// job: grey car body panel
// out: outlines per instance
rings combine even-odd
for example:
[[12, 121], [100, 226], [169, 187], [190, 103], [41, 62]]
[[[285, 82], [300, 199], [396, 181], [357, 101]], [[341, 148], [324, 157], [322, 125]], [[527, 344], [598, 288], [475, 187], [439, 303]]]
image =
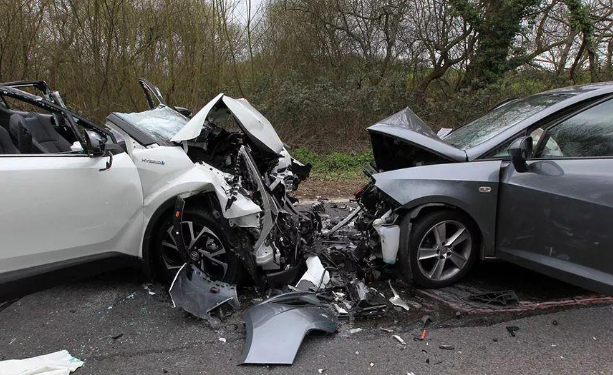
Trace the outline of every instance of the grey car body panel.
[[[589, 289], [613, 295], [613, 252], [609, 251], [611, 243], [611, 225], [613, 221], [613, 158], [591, 158], [529, 161], [530, 171], [518, 174], [507, 161], [478, 159], [520, 135], [525, 135], [527, 129], [584, 108], [598, 99], [610, 97], [613, 93], [613, 83], [609, 82], [551, 90], [547, 93], [567, 94], [571, 96], [502, 131], [481, 144], [466, 150], [467, 163], [441, 164], [395, 170], [374, 175], [376, 185], [406, 209], [415, 210], [428, 205], [451, 205], [466, 211], [475, 221], [481, 230], [485, 257], [497, 257]], [[423, 148], [443, 155], [436, 139], [419, 133], [392, 127], [388, 125], [376, 125], [376, 131], [398, 137], [403, 136], [410, 142], [423, 142]], [[480, 193], [480, 186], [491, 187], [491, 193]]]
[[379, 125], [386, 125], [390, 127], [404, 129], [412, 131], [434, 139], [439, 139], [436, 133], [424, 122], [408, 107], [384, 119], [377, 122], [374, 126]]
[[[466, 161], [467, 157], [465, 152], [447, 144], [435, 135], [431, 136], [425, 134], [417, 131], [395, 125], [391, 125], [379, 123], [368, 128], [369, 132], [387, 135], [404, 141], [412, 145], [429, 151], [450, 161]], [[372, 150], [376, 154], [378, 150]]]
[[338, 319], [330, 308], [320, 302], [313, 292], [292, 292], [272, 297], [248, 309], [243, 315], [247, 331], [246, 341], [240, 364], [266, 364], [291, 365], [304, 338], [309, 331], [316, 330], [332, 333], [338, 329]]
[[502, 169], [499, 197], [499, 210], [505, 214], [498, 216], [497, 231], [497, 256], [578, 285], [609, 294], [613, 294], [613, 253], [611, 249], [611, 227], [613, 223], [613, 159], [607, 158], [595, 159], [584, 158], [580, 159], [540, 160], [529, 161], [529, 171], [522, 173], [516, 172], [511, 164]]
[[408, 210], [412, 210], [425, 205], [436, 204], [444, 204], [459, 208], [467, 213], [477, 224], [481, 232], [485, 256], [493, 256], [495, 252], [495, 225], [497, 208], [500, 160], [491, 160], [465, 163], [442, 164], [410, 168], [380, 173], [373, 176], [376, 186]]
[[[236, 286], [210, 279], [207, 275], [191, 264], [184, 264], [175, 277], [169, 291], [173, 304], [175, 308], [182, 308], [186, 311], [195, 316], [204, 319], [209, 319], [212, 311], [221, 306], [227, 304], [229, 308], [236, 309], [240, 308], [240, 304], [237, 295]], [[191, 279], [188, 273], [190, 272], [189, 268], [191, 268]]]

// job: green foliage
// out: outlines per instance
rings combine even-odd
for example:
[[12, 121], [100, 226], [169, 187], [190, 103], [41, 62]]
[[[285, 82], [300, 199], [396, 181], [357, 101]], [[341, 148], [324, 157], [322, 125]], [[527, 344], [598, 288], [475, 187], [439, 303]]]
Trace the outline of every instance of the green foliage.
[[304, 147], [289, 150], [291, 155], [298, 160], [304, 163], [309, 163], [313, 165], [313, 173], [315, 177], [339, 180], [340, 179], [356, 179], [362, 176], [362, 171], [363, 167], [369, 164], [373, 160], [373, 156], [371, 152], [353, 153], [354, 154], [340, 152], [324, 153], [317, 153]]

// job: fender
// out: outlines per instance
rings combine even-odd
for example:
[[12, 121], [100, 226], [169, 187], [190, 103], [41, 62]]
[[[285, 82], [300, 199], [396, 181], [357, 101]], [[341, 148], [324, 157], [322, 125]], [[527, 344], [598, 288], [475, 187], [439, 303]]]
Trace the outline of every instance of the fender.
[[[157, 147], [149, 149], [134, 150], [133, 159], [138, 169], [142, 181], [144, 196], [143, 210], [144, 214], [144, 226], [139, 256], [144, 257], [144, 250], [151, 235], [151, 229], [161, 214], [172, 207], [176, 201], [176, 197], [180, 196], [184, 199], [203, 193], [210, 193], [214, 194], [222, 208], [227, 204], [231, 187], [225, 180], [225, 174], [219, 170], [205, 163], [193, 163], [181, 147]], [[226, 219], [234, 221], [238, 224], [251, 225], [261, 212], [261, 208], [249, 199], [239, 194], [229, 209], [221, 211]]]
[[442, 164], [416, 167], [391, 171], [373, 175], [376, 186], [401, 205], [401, 211], [412, 211], [426, 205], [441, 204], [456, 207], [466, 212], [477, 224], [481, 232], [484, 252], [485, 257], [495, 256], [495, 228], [498, 198], [499, 178], [501, 164], [500, 160]]

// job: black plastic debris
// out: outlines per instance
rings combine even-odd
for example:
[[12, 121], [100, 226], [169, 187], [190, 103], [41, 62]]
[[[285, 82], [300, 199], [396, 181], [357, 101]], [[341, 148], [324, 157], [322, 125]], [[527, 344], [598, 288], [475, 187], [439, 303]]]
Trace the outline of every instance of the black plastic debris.
[[378, 317], [384, 315], [387, 309], [387, 303], [379, 301], [378, 294], [373, 294], [365, 284], [363, 281], [354, 278], [349, 285], [349, 289], [352, 301], [354, 301], [353, 312], [353, 317]]
[[223, 318], [241, 307], [237, 295], [236, 286], [213, 280], [203, 272], [193, 265], [185, 264], [176, 275], [169, 292], [174, 306], [182, 308], [189, 313], [197, 317], [208, 320], [214, 317], [219, 318]]
[[506, 306], [519, 304], [519, 300], [515, 292], [510, 290], [505, 291], [484, 293], [480, 294], [476, 294], [469, 296], [469, 299], [473, 301], [481, 302], [488, 305], [492, 304]]
[[455, 350], [455, 347], [453, 345], [443, 344], [439, 346], [439, 349], [446, 350]]
[[516, 326], [507, 326], [506, 329], [512, 337], [516, 337], [516, 332], [520, 330], [520, 328]]
[[302, 292], [291, 292], [272, 297], [248, 309], [243, 315], [246, 325], [247, 333], [246, 342], [240, 364], [264, 364], [291, 365], [304, 338], [308, 332], [315, 330], [331, 333], [337, 332], [339, 326], [338, 319], [328, 305], [321, 302], [314, 293]]

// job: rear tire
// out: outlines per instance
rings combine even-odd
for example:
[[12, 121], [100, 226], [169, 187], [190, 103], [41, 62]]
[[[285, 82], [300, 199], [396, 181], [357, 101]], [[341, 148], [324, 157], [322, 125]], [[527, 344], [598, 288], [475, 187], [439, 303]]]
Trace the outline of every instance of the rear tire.
[[[200, 207], [190, 207], [185, 210], [183, 216], [183, 226], [184, 242], [188, 247], [192, 241], [195, 247], [200, 248], [203, 261], [198, 266], [215, 280], [236, 284], [240, 282], [243, 268], [240, 260], [234, 252], [225, 232], [220, 224], [220, 220], [227, 220], [222, 217], [215, 219], [211, 212]], [[156, 266], [161, 279], [167, 283], [171, 283], [180, 268], [184, 263], [177, 249], [175, 241], [172, 235], [173, 223], [172, 216], [168, 215], [160, 224], [154, 236], [153, 249]]]
[[[402, 222], [404, 236], [400, 250], [400, 262], [401, 272], [407, 281], [411, 279], [416, 285], [426, 288], [439, 288], [451, 285], [463, 279], [473, 266], [477, 260], [480, 247], [479, 234], [477, 227], [472, 220], [461, 212], [450, 210], [442, 210], [428, 213], [414, 221], [409, 231], [409, 221], [408, 217]], [[407, 239], [405, 233], [410, 233]]]

